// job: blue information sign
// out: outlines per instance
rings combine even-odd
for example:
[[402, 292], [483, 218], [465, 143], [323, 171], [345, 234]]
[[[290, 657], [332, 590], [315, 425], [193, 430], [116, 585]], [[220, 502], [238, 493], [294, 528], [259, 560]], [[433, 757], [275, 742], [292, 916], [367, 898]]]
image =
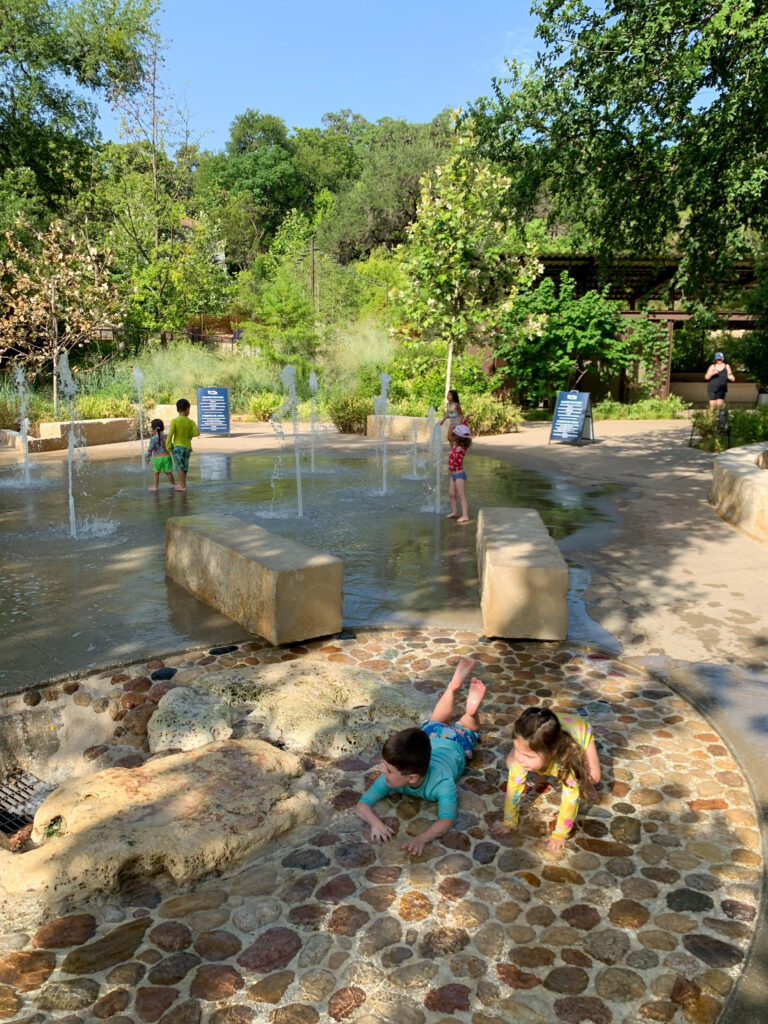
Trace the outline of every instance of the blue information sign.
[[198, 428], [202, 434], [224, 434], [229, 436], [230, 430], [229, 396], [228, 388], [205, 387], [197, 389]]
[[557, 397], [550, 436], [550, 440], [574, 443], [578, 443], [583, 439], [594, 441], [593, 423], [590, 393], [573, 391], [568, 392], [560, 391]]

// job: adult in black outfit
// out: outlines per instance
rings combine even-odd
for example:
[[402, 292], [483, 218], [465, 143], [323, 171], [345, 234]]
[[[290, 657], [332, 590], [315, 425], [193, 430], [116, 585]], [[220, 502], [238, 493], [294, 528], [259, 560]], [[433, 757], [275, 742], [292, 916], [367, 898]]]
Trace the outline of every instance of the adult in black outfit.
[[735, 383], [735, 378], [729, 365], [724, 362], [723, 352], [715, 352], [713, 363], [708, 368], [705, 375], [707, 383], [707, 392], [710, 408], [720, 408], [724, 405], [729, 381]]

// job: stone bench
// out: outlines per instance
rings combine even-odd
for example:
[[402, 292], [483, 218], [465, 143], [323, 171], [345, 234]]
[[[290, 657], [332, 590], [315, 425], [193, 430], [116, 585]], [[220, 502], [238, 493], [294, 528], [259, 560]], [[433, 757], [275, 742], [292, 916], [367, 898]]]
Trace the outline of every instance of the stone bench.
[[768, 458], [768, 443], [763, 442], [733, 448], [717, 456], [714, 461], [712, 485], [709, 494], [709, 501], [721, 517], [739, 528], [750, 537], [764, 543], [768, 542], [768, 470], [765, 465]]
[[[122, 417], [87, 420], [77, 420], [75, 424], [76, 436], [82, 437], [87, 447], [134, 440], [138, 437], [138, 425], [135, 417]], [[65, 421], [43, 422], [39, 423], [40, 438], [44, 440], [49, 439], [62, 439], [63, 447], [67, 447], [71, 423], [70, 419]]]
[[279, 645], [338, 633], [342, 629], [343, 561], [224, 513], [171, 518], [166, 521], [166, 574], [199, 599], [226, 615], [249, 631]]
[[516, 639], [565, 640], [568, 626], [567, 597], [569, 578], [567, 565], [536, 510], [523, 508], [483, 508], [478, 514], [477, 555], [480, 581], [483, 630], [486, 636]]

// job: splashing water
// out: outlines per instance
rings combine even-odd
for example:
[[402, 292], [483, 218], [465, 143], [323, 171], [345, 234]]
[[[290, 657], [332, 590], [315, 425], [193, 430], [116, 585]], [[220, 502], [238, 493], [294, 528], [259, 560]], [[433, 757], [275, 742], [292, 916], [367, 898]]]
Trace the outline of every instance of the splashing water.
[[77, 388], [72, 376], [66, 352], [61, 352], [56, 371], [59, 378], [60, 389], [68, 409], [70, 420], [70, 428], [68, 434], [68, 495], [70, 534], [72, 538], [77, 538], [77, 529], [72, 481], [73, 473], [73, 463], [75, 443], [75, 407]]
[[281, 374], [281, 381], [288, 394], [286, 400], [281, 408], [280, 413], [286, 408], [286, 401], [292, 415], [297, 498], [298, 518], [303, 517], [303, 509], [300, 455], [298, 436], [297, 411], [297, 401], [295, 383], [295, 367], [286, 365]]
[[140, 453], [142, 472], [143, 474], [145, 469], [144, 448], [143, 425], [142, 391], [142, 387], [144, 380], [144, 376], [138, 366], [133, 366], [132, 375], [136, 385], [137, 391], [138, 413], [138, 419], [140, 438]]
[[[438, 422], [434, 424], [432, 432], [432, 457], [435, 476], [434, 510], [436, 514], [440, 514], [440, 484], [441, 462], [442, 432], [441, 424]], [[434, 410], [430, 406], [430, 411], [434, 420]]]
[[312, 371], [309, 378], [310, 394], [310, 466], [311, 472], [314, 476], [315, 468], [315, 399], [318, 388], [318, 383], [316, 373]]
[[381, 495], [387, 495], [387, 430], [388, 422], [387, 418], [388, 388], [392, 378], [386, 373], [380, 373], [381, 391], [380, 395], [374, 399], [375, 427], [375, 435], [381, 439], [380, 452], [382, 472], [382, 484]]
[[16, 363], [14, 370], [18, 389], [20, 408], [20, 431], [22, 444], [25, 486], [29, 486], [30, 480], [29, 448], [28, 441], [27, 398], [27, 393], [23, 369], [20, 363]]

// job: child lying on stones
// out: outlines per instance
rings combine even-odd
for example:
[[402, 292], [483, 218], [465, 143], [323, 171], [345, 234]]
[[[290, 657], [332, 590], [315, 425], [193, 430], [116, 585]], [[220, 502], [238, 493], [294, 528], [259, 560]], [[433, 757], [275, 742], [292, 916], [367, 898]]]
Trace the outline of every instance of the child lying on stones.
[[545, 776], [555, 777], [562, 786], [562, 799], [557, 820], [546, 848], [553, 853], [562, 850], [567, 836], [574, 824], [581, 794], [593, 802], [597, 798], [594, 786], [600, 779], [600, 768], [591, 726], [585, 719], [575, 714], [558, 712], [542, 707], [530, 707], [519, 716], [513, 727], [513, 748], [506, 760], [509, 771], [503, 820], [494, 830], [503, 833], [518, 825], [521, 798], [527, 787], [541, 789]]
[[438, 820], [423, 832], [402, 844], [402, 848], [418, 856], [430, 841], [444, 835], [452, 826], [457, 816], [457, 792], [456, 781], [463, 772], [477, 742], [479, 725], [477, 712], [485, 691], [485, 685], [477, 678], [471, 679], [465, 712], [455, 724], [450, 724], [456, 693], [470, 675], [476, 663], [469, 659], [460, 659], [452, 678], [428, 720], [419, 728], [405, 729], [389, 737], [382, 747], [384, 771], [362, 797], [356, 808], [356, 814], [371, 826], [371, 842], [387, 842], [395, 833], [371, 809], [384, 797], [393, 792], [415, 796], [438, 803]]

